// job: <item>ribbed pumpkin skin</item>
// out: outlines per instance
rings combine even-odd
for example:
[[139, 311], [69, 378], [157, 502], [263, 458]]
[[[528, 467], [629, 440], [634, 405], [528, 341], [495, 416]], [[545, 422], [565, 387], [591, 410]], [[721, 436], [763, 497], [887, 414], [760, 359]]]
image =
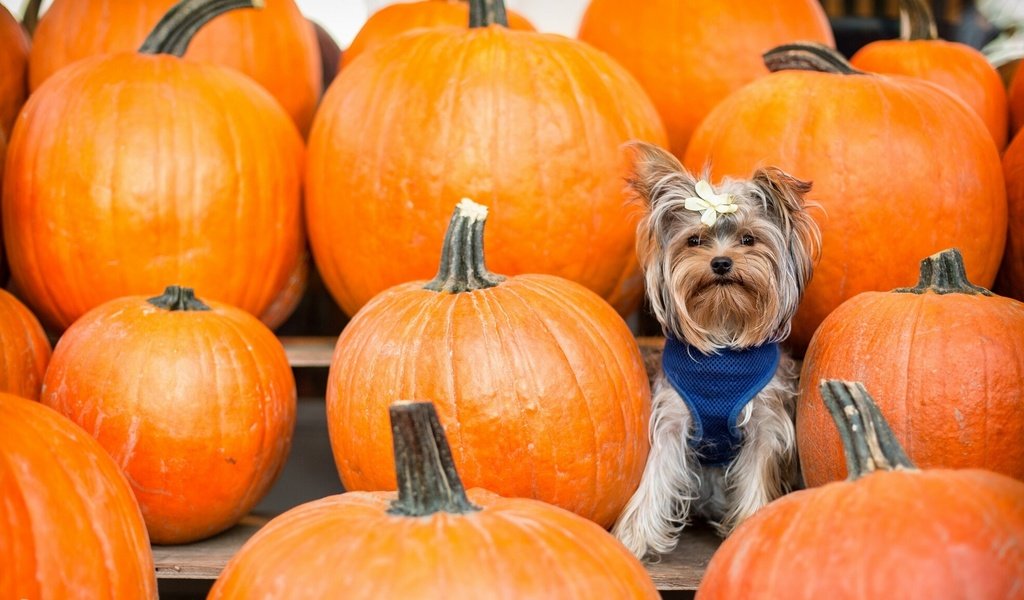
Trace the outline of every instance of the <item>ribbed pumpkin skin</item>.
[[276, 478], [288, 454], [295, 418], [295, 383], [282, 346], [270, 331], [250, 315], [232, 307], [210, 302], [212, 311], [173, 312], [152, 306], [143, 297], [126, 297], [102, 305], [71, 326], [57, 345], [43, 384], [42, 402], [71, 418], [97, 438], [127, 475], [141, 507], [154, 543], [183, 543], [207, 537], [232, 526], [262, 498]]
[[156, 599], [157, 593], [153, 560], [143, 520], [128, 484], [112, 460], [87, 433], [44, 405], [0, 392], [0, 562], [0, 597], [48, 600], [87, 600]]
[[683, 162], [688, 168], [698, 170], [709, 160], [716, 179], [726, 176], [748, 177], [758, 166], [775, 165], [799, 178], [814, 182], [808, 199], [824, 208], [816, 213], [823, 240], [822, 256], [796, 316], [788, 343], [797, 352], [805, 349], [815, 329], [834, 308], [860, 292], [891, 289], [915, 282], [918, 259], [949, 247], [960, 247], [973, 282], [989, 288], [996, 275], [1006, 237], [1007, 215], [1004, 183], [999, 155], [985, 126], [964, 104], [927, 83], [903, 77], [879, 75], [841, 75], [804, 71], [780, 71], [748, 85], [719, 104], [697, 128]]
[[610, 54], [635, 76], [653, 100], [669, 132], [671, 151], [681, 158], [695, 128], [711, 109], [733, 91], [768, 73], [760, 55], [778, 45], [799, 40], [814, 41], [834, 45], [833, 35], [825, 13], [817, 0], [775, 0], [771, 2], [710, 2], [702, 0], [646, 0], [642, 2], [627, 0], [592, 0], [583, 16], [578, 38]]
[[[412, 30], [421, 28], [451, 26], [465, 28], [469, 21], [469, 5], [463, 0], [421, 0], [419, 1], [387, 5], [371, 15], [364, 24], [344, 53], [342, 67], [351, 63], [355, 57], [385, 41]], [[509, 10], [508, 15], [510, 29], [533, 31], [535, 28], [524, 16]]]
[[598, 293], [625, 315], [638, 305], [643, 293], [634, 248], [637, 210], [627, 207], [624, 192], [625, 160], [619, 146], [632, 138], [665, 144], [665, 132], [652, 104], [629, 74], [605, 55], [566, 37], [488, 27], [471, 30], [437, 29], [399, 37], [343, 70], [324, 98], [310, 136], [306, 188], [307, 224], [315, 261], [332, 295], [350, 316], [375, 295], [394, 285], [432, 276], [436, 271], [436, 256], [452, 206], [466, 196], [491, 207], [488, 262], [493, 271], [511, 275], [531, 272], [557, 275], [582, 284]]
[[[269, 91], [285, 109], [302, 133], [308, 131], [321, 92], [322, 78], [319, 49], [313, 27], [303, 16], [293, 0], [265, 0], [264, 8], [256, 10], [236, 10], [217, 18], [196, 35], [186, 54], [187, 58], [219, 64], [245, 73]], [[99, 54], [135, 51], [160, 19], [178, 0], [56, 0], [41, 17], [34, 36], [29, 66], [30, 87], [33, 92], [56, 71], [80, 59]]]
[[1007, 145], [1008, 127], [1007, 91], [998, 72], [979, 51], [965, 44], [938, 40], [884, 40], [870, 43], [857, 51], [850, 61], [853, 66], [864, 71], [902, 75], [919, 78], [936, 84], [946, 89], [968, 104], [985, 123], [998, 149], [1002, 150]]
[[260, 315], [260, 319], [270, 330], [275, 330], [286, 322], [295, 311], [302, 300], [307, 288], [310, 274], [310, 261], [308, 254], [304, 254], [293, 270], [284, 287], [267, 309]]
[[797, 444], [806, 484], [815, 486], [847, 477], [840, 439], [824, 406], [816, 383], [826, 378], [861, 382], [871, 391], [881, 411], [912, 461], [922, 468], [983, 468], [1024, 480], [1024, 396], [1024, 304], [1005, 298], [956, 294], [871, 292], [858, 295], [842, 304], [823, 322], [806, 353], [801, 374], [801, 393], [797, 409]]
[[[554, 504], [609, 527], [638, 486], [648, 452], [647, 428], [650, 411], [650, 389], [637, 344], [622, 319], [600, 298], [580, 286], [550, 276], [528, 275], [511, 278], [497, 287], [458, 294], [443, 294], [421, 289], [424, 282], [409, 283], [381, 293], [345, 327], [336, 347], [328, 380], [327, 413], [332, 448], [342, 481], [348, 490], [395, 489], [387, 408], [395, 400], [420, 399], [434, 402], [450, 440], [455, 463], [467, 487], [482, 487], [508, 497], [530, 497]], [[488, 237], [499, 232], [489, 223]]]
[[18, 22], [4, 6], [0, 6], [0, 136], [10, 136], [15, 117], [28, 96], [28, 71], [29, 41]]
[[908, 600], [929, 600], [939, 598], [1020, 600], [1024, 595], [1024, 483], [982, 470], [881, 471], [852, 482], [836, 482], [820, 488], [795, 492], [775, 501], [743, 523], [723, 542], [708, 566], [696, 596], [698, 600], [766, 599], [809, 600], [858, 600], [866, 598], [898, 598]]
[[1024, 75], [1021, 74], [1021, 69], [1018, 69], [1008, 89], [1008, 99], [1010, 111], [1011, 133], [1011, 138], [1024, 127]]
[[45, 371], [51, 355], [51, 348], [49, 340], [37, 319], [18, 299], [4, 290], [0, 288], [0, 391], [34, 400], [38, 399]]
[[1003, 155], [1003, 164], [1009, 210], [1009, 223], [1006, 245], [1001, 267], [993, 290], [1003, 295], [1024, 301], [1024, 135], [1017, 135]]
[[483, 598], [578, 598], [655, 599], [660, 597], [640, 563], [602, 528], [563, 510], [530, 499], [504, 499], [485, 490], [468, 490], [469, 500], [484, 510], [467, 514], [438, 513], [425, 517], [394, 516], [386, 512], [394, 493], [351, 492], [304, 504], [270, 521], [234, 556], [211, 591], [210, 600], [240, 599], [258, 597], [277, 600], [311, 598], [463, 600]]
[[61, 330], [94, 306], [116, 297], [159, 291], [170, 281], [201, 289], [206, 296], [260, 315], [284, 288], [304, 249], [300, 204], [303, 151], [301, 138], [280, 106], [250, 79], [230, 69], [170, 57], [123, 54], [82, 60], [49, 80], [28, 101], [9, 145], [3, 195], [3, 225], [13, 279], [42, 321]]

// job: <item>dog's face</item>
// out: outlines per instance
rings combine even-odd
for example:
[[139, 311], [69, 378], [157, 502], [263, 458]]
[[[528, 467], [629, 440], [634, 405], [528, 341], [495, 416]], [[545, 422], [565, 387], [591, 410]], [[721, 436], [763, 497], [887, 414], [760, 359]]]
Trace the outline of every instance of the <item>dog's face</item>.
[[639, 143], [632, 145], [635, 158], [630, 187], [648, 208], [638, 227], [638, 251], [652, 308], [666, 332], [708, 354], [724, 347], [748, 347], [785, 338], [820, 249], [820, 235], [816, 225], [805, 209], [803, 196], [811, 186], [775, 168], [758, 169], [751, 180], [726, 180], [713, 189], [707, 181], [693, 178], [671, 154], [655, 146]]

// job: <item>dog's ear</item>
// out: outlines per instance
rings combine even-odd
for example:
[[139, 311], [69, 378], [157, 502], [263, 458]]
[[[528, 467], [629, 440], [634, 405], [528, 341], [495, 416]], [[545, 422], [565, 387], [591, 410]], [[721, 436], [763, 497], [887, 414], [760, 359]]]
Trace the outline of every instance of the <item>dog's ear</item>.
[[817, 224], [808, 212], [805, 196], [812, 189], [812, 183], [797, 178], [776, 167], [766, 167], [756, 170], [752, 178], [753, 183], [763, 191], [766, 202], [766, 210], [769, 216], [783, 232], [789, 241], [790, 263], [794, 268], [799, 287], [803, 289], [810, 277], [813, 265], [820, 255], [821, 245], [820, 231]]
[[691, 190], [695, 184], [694, 180], [674, 155], [660, 147], [649, 143], [636, 141], [627, 143], [624, 147], [632, 158], [632, 166], [627, 182], [632, 193], [648, 207], [655, 205], [663, 194], [670, 189], [678, 190], [680, 184], [689, 186]]

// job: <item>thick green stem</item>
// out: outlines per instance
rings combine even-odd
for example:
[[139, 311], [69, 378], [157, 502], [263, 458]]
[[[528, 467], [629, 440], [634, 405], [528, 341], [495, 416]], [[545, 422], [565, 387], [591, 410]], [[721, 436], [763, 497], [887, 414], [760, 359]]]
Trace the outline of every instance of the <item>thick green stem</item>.
[[499, 25], [504, 27], [508, 27], [508, 19], [504, 2], [503, 0], [469, 0], [469, 28], [475, 28], [486, 27], [492, 25]]
[[848, 480], [854, 480], [878, 470], [911, 469], [915, 468], [896, 438], [871, 396], [861, 383], [832, 380], [821, 380], [820, 390], [826, 406], [835, 422], [842, 441], [847, 464]]
[[928, 0], [900, 0], [900, 39], [909, 41], [938, 39], [936, 23]]
[[440, 512], [460, 514], [481, 510], [469, 501], [458, 473], [455, 468], [449, 445], [433, 404], [428, 402], [397, 402], [389, 408], [393, 440], [398, 496], [387, 511], [391, 514], [412, 517], [426, 516]]
[[145, 54], [167, 54], [180, 57], [184, 55], [195, 34], [212, 19], [231, 10], [243, 8], [261, 8], [265, 0], [181, 0], [160, 19], [138, 51]]
[[459, 293], [494, 287], [504, 281], [505, 277], [491, 273], [486, 268], [484, 260], [483, 241], [483, 230], [487, 216], [487, 208], [468, 199], [463, 199], [456, 207], [444, 239], [440, 267], [436, 277], [425, 285], [424, 289], [446, 293]]
[[892, 291], [896, 293], [906, 293], [923, 294], [929, 292], [940, 294], [949, 294], [954, 293], [972, 295], [994, 296], [992, 292], [982, 287], [973, 284], [967, 279], [963, 257], [958, 249], [952, 248], [933, 255], [921, 261], [919, 283], [913, 288], [899, 288]]
[[196, 297], [192, 288], [171, 285], [166, 287], [162, 295], [148, 299], [149, 303], [160, 308], [171, 311], [208, 311], [212, 309]]
[[835, 50], [822, 44], [813, 42], [797, 42], [776, 47], [763, 54], [763, 62], [772, 73], [784, 70], [802, 70], [847, 75], [864, 74], [864, 72], [856, 69], [840, 54]]

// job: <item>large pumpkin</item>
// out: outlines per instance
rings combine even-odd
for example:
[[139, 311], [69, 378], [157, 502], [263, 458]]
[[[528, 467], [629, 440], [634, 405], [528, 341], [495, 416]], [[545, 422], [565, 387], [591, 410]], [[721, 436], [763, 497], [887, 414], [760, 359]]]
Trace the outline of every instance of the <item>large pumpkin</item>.
[[87, 433], [52, 410], [36, 402], [0, 392], [0, 564], [0, 598], [109, 600], [157, 598], [153, 559], [143, 520], [128, 484], [115, 463]]
[[843, 439], [850, 479], [790, 494], [770, 504], [739, 526], [721, 545], [709, 563], [697, 593], [697, 600], [770, 599], [805, 600], [861, 600], [867, 598], [898, 598], [902, 600], [931, 600], [941, 598], [1021, 600], [1024, 594], [1024, 482], [983, 470], [917, 470], [908, 460], [862, 385], [830, 381], [821, 383], [828, 407]]
[[[350, 64], [355, 57], [372, 48], [397, 36], [415, 29], [448, 26], [465, 27], [469, 19], [469, 3], [464, 0], [420, 0], [387, 5], [370, 15], [343, 55], [343, 66]], [[534, 27], [525, 17], [510, 10], [507, 14], [508, 26], [512, 29], [533, 31]]]
[[[237, 11], [219, 18], [197, 35], [186, 56], [191, 59], [219, 64], [245, 73], [271, 93], [285, 109], [302, 132], [306, 132], [312, 120], [321, 92], [322, 72], [319, 49], [314, 26], [304, 18], [294, 0], [261, 0], [261, 11]], [[30, 86], [33, 92], [58, 70], [80, 59], [100, 54], [128, 52], [138, 49], [155, 25], [178, 0], [55, 0], [41, 17], [34, 35], [29, 67]]]
[[44, 375], [51, 353], [50, 343], [38, 320], [19, 300], [5, 290], [0, 289], [0, 392], [5, 392], [31, 399], [38, 399]]
[[1018, 68], [1014, 76], [1008, 89], [1008, 101], [1010, 110], [1011, 136], [1015, 136], [1024, 126], [1024, 69]]
[[1009, 223], [1005, 250], [1000, 270], [994, 288], [997, 293], [1024, 301], [1024, 134], [1017, 134], [1003, 156], [1003, 165], [1007, 194]]
[[103, 304], [77, 321], [58, 342], [45, 377], [41, 401], [72, 419], [95, 437], [127, 475], [141, 507], [151, 539], [156, 543], [185, 543], [211, 536], [235, 524], [265, 495], [281, 470], [288, 453], [295, 420], [295, 382], [282, 346], [269, 329], [244, 311], [225, 305], [197, 300], [191, 290], [172, 286], [159, 298], [126, 297]]
[[4, 6], [0, 5], [0, 136], [10, 136], [15, 118], [28, 95], [28, 74], [27, 70], [29, 51], [29, 41], [24, 31], [19, 23]]
[[583, 16], [579, 31], [579, 38], [610, 54], [636, 76], [653, 100], [667, 127], [672, 151], [681, 158], [695, 128], [713, 107], [733, 91], [768, 73], [760, 57], [764, 52], [778, 45], [799, 40], [815, 41], [831, 45], [834, 41], [828, 19], [818, 0], [773, 0], [769, 2], [686, 0], [592, 0]]
[[90, 309], [112, 298], [162, 289], [168, 279], [203, 288], [211, 299], [233, 304], [259, 316], [285, 286], [301, 258], [304, 245], [300, 205], [303, 146], [295, 127], [272, 97], [246, 76], [224, 67], [179, 58], [197, 28], [227, 7], [251, 6], [251, 2], [219, 3], [213, 0], [188, 0], [154, 31], [142, 52], [91, 57], [66, 68], [35, 91], [24, 109], [9, 145], [3, 195], [3, 227], [13, 279], [26, 301], [47, 325], [62, 329]]
[[[323, 100], [310, 136], [307, 176], [307, 223], [315, 261], [331, 294], [350, 316], [378, 293], [398, 283], [431, 277], [450, 207], [466, 195], [491, 205], [497, 230], [491, 239], [490, 261], [502, 272], [514, 275], [526, 272], [554, 274], [586, 285], [626, 314], [638, 305], [643, 292], [633, 247], [638, 211], [626, 206], [623, 181], [627, 165], [619, 146], [633, 138], [664, 144], [667, 139], [654, 107], [634, 79], [609, 57], [579, 42], [560, 36], [510, 30], [485, 17], [485, 0], [474, 0], [469, 13], [478, 25], [470, 28], [438, 28], [398, 37], [343, 69]], [[500, 0], [489, 8], [504, 15]]]
[[839, 378], [861, 381], [877, 393], [882, 412], [914, 462], [926, 468], [984, 468], [1024, 480], [1024, 350], [1024, 303], [1001, 297], [969, 283], [958, 251], [950, 250], [923, 260], [919, 285], [890, 292], [865, 292], [843, 303], [822, 324], [811, 343], [803, 363], [801, 393], [797, 409], [797, 440], [805, 481], [812, 486], [844, 478], [841, 442], [830, 424], [815, 382]]
[[457, 209], [446, 237], [439, 271], [435, 280], [405, 283], [381, 293], [351, 320], [338, 340], [328, 378], [327, 413], [332, 449], [343, 482], [348, 490], [394, 490], [395, 474], [389, 460], [387, 406], [399, 399], [430, 398], [437, 404], [442, 420], [455, 439], [454, 459], [467, 483], [507, 496], [535, 498], [560, 506], [609, 527], [638, 486], [648, 452], [649, 384], [637, 344], [621, 317], [598, 296], [575, 283], [548, 275], [525, 275], [509, 278], [491, 274], [483, 264], [482, 228], [488, 209], [465, 200]]
[[937, 37], [935, 21], [927, 0], [900, 0], [902, 17], [901, 23], [901, 39], [875, 41], [864, 46], [853, 55], [850, 61], [853, 67], [872, 72], [905, 75], [927, 80], [943, 87], [967, 103], [982, 118], [1000, 151], [1006, 146], [1008, 131], [1008, 113], [1006, 89], [998, 72], [980, 51], [963, 43], [945, 41]]
[[277, 600], [307, 598], [462, 600], [482, 598], [524, 599], [571, 598], [658, 599], [658, 592], [640, 563], [608, 533], [591, 522], [553, 506], [530, 499], [506, 499], [479, 488], [465, 492], [444, 433], [431, 403], [403, 403], [390, 406], [392, 436], [394, 451], [393, 469], [398, 472], [398, 492], [350, 492], [304, 504], [272, 520], [242, 547], [225, 568], [209, 595], [210, 600], [260, 598]]
[[719, 104], [698, 127], [683, 161], [689, 169], [698, 170], [710, 161], [715, 177], [748, 175], [756, 168], [770, 163], [814, 184], [808, 198], [823, 208], [816, 215], [822, 232], [822, 255], [794, 321], [789, 344], [800, 353], [821, 321], [843, 301], [863, 291], [890, 289], [913, 282], [918, 259], [953, 245], [962, 248], [967, 267], [979, 285], [991, 286], [998, 268], [1006, 236], [1007, 210], [1000, 157], [984, 124], [965, 104], [928, 82], [906, 77], [857, 72], [837, 53], [817, 45], [799, 44], [778, 48], [765, 57], [774, 73], [741, 89]]

